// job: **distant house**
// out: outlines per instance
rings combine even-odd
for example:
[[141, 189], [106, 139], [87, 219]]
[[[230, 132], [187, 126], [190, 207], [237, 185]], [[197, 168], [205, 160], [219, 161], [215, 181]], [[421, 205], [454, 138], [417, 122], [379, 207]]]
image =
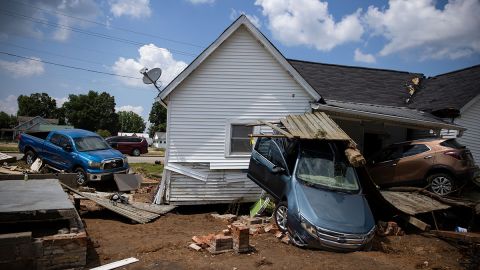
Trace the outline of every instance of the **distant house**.
[[155, 132], [155, 134], [153, 140], [153, 146], [156, 148], [166, 148], [166, 132]]
[[44, 118], [40, 116], [33, 117], [21, 116], [16, 117], [18, 121], [18, 125], [13, 128], [14, 132], [13, 136], [15, 137], [19, 134], [24, 132], [43, 131], [49, 131], [63, 129], [71, 129], [75, 127], [68, 125], [58, 125], [59, 121], [58, 119], [52, 119]]
[[428, 113], [407, 107], [405, 100], [410, 97], [406, 84], [423, 75], [405, 72], [321, 64], [294, 60], [287, 60], [243, 14], [231, 25], [203, 52], [161, 92], [157, 99], [167, 107], [167, 125], [165, 167], [163, 180], [155, 199], [155, 203], [192, 204], [223, 203], [253, 201], [257, 199], [261, 189], [246, 177], [252, 147], [248, 135], [255, 132], [271, 132], [267, 130], [257, 130], [244, 125], [258, 119], [270, 121], [292, 114], [301, 114], [314, 110], [324, 111], [334, 118], [345, 131], [367, 152], [372, 152], [387, 144], [414, 137], [417, 132], [446, 129], [464, 130], [461, 126], [446, 122]]

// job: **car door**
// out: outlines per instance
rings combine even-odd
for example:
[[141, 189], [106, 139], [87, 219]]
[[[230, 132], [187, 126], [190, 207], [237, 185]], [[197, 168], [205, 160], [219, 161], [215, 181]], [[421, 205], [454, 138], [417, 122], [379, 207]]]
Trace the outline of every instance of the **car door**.
[[397, 164], [397, 162], [401, 155], [401, 146], [395, 145], [396, 146], [391, 146], [384, 149], [374, 158], [373, 164], [369, 165], [369, 172], [371, 176], [375, 183], [381, 186], [384, 185], [388, 185], [393, 184], [394, 180], [395, 167]]
[[58, 152], [58, 162], [61, 167], [61, 169], [67, 170], [71, 168], [73, 164], [73, 157], [74, 153], [71, 151], [67, 151], [65, 146], [69, 145], [72, 150], [72, 144], [71, 139], [63, 135], [60, 135], [58, 145], [60, 148]]
[[394, 182], [397, 183], [420, 181], [424, 178], [428, 170], [433, 164], [433, 156], [430, 152], [430, 148], [424, 144], [409, 144], [403, 146], [401, 158], [396, 162], [394, 178]]
[[252, 152], [248, 171], [247, 176], [251, 179], [258, 185], [270, 193], [270, 190], [266, 186], [267, 180], [266, 175], [267, 167], [269, 162], [268, 160], [269, 150], [271, 142], [271, 138], [258, 138], [255, 146]]
[[290, 178], [290, 174], [289, 174], [285, 159], [279, 147], [276, 142], [272, 140], [270, 145], [269, 154], [269, 158], [270, 164], [266, 167], [267, 171], [266, 170], [267, 184], [271, 191], [273, 196], [280, 200], [283, 196], [285, 191], [285, 187], [287, 182]]
[[43, 160], [55, 167], [57, 167], [61, 164], [59, 164], [60, 161], [57, 152], [59, 148], [59, 146], [60, 134], [58, 134], [54, 133], [44, 143], [44, 155]]

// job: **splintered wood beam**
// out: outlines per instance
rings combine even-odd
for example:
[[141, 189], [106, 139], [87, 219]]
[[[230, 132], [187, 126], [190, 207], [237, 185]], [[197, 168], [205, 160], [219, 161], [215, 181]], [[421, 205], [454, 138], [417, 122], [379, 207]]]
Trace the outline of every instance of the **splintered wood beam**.
[[277, 134], [249, 134], [249, 137], [265, 137], [269, 138], [267, 137], [276, 138], [283, 138], [287, 137], [285, 135]]
[[268, 126], [274, 130], [277, 131], [282, 134], [288, 138], [292, 139], [293, 137], [294, 139], [294, 136], [288, 132], [283, 130], [277, 126], [271, 123], [264, 121], [259, 121], [262, 123]]
[[[265, 125], [265, 124], [261, 122], [266, 122], [264, 121], [258, 120], [260, 121], [258, 121], [255, 123], [249, 123], [244, 125], [248, 127], [255, 126], [261, 126]], [[282, 123], [279, 121], [275, 121], [277, 122], [270, 122], [268, 123], [274, 124], [278, 124]]]

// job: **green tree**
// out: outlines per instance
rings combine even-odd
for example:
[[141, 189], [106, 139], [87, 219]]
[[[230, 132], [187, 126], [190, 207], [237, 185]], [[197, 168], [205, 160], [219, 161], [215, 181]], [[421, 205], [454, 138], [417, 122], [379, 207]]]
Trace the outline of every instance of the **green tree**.
[[40, 116], [46, 118], [57, 118], [58, 114], [58, 109], [56, 105], [56, 100], [51, 97], [46, 93], [34, 93], [29, 96], [24, 95], [20, 95], [17, 100], [18, 102], [18, 111], [17, 116], [29, 116], [33, 117], [36, 116]]
[[12, 115], [10, 115], [2, 111], [0, 113], [0, 128], [13, 128], [16, 124], [16, 116]]
[[111, 135], [111, 134], [108, 130], [100, 129], [96, 131], [97, 134], [104, 138], [110, 137]]
[[107, 93], [105, 92], [99, 93], [91, 90], [86, 94], [73, 95], [73, 94], [69, 95], [69, 100], [65, 102], [62, 108], [66, 119], [68, 123], [78, 128], [94, 131], [101, 129], [107, 130], [112, 134], [117, 134], [119, 126], [118, 115], [115, 111], [115, 98]]
[[167, 109], [164, 107], [158, 102], [154, 102], [152, 106], [152, 110], [150, 112], [149, 117], [149, 121], [151, 124], [149, 128], [149, 132], [150, 138], [154, 136], [155, 132], [165, 132], [166, 130], [167, 114]]
[[119, 118], [120, 130], [120, 131], [124, 132], [141, 133], [145, 130], [146, 125], [141, 116], [131, 111], [122, 111], [118, 113]]

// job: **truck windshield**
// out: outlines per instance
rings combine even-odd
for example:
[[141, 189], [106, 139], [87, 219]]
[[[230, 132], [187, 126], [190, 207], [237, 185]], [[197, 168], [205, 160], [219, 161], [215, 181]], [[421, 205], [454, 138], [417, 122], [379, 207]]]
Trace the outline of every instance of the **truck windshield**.
[[87, 151], [91, 151], [108, 149], [110, 148], [108, 144], [100, 137], [94, 136], [89, 136], [91, 137], [86, 137], [74, 138], [75, 145], [77, 150], [81, 152]]
[[358, 179], [354, 168], [350, 166], [343, 161], [334, 161], [334, 157], [333, 154], [329, 153], [307, 150], [302, 150], [297, 166], [296, 177], [304, 182], [304, 184], [314, 186], [319, 186], [327, 188], [350, 192], [358, 191], [359, 189]]

